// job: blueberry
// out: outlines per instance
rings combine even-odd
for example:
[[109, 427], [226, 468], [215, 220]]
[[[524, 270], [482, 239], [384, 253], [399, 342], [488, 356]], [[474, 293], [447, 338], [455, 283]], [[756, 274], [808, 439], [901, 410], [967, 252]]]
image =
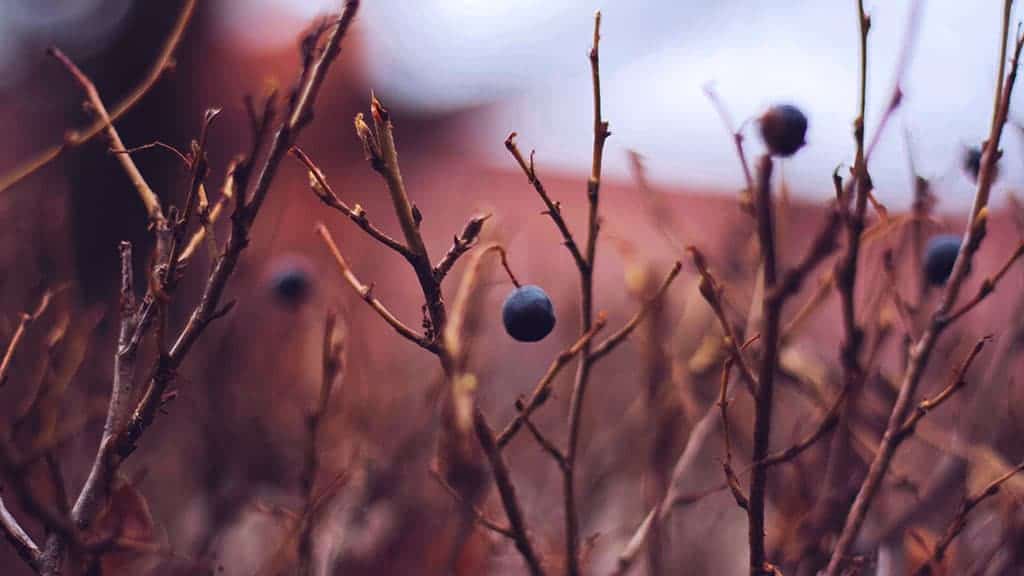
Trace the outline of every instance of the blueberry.
[[950, 276], [961, 246], [961, 237], [953, 234], [943, 234], [934, 236], [929, 240], [925, 250], [923, 265], [923, 272], [928, 283], [932, 285], [943, 285]]
[[502, 308], [503, 323], [508, 334], [516, 340], [526, 342], [536, 342], [547, 336], [555, 326], [556, 320], [552, 302], [543, 289], [534, 285], [526, 285], [515, 288], [507, 297]]
[[303, 257], [292, 255], [287, 255], [279, 258], [272, 263], [268, 281], [269, 288], [276, 302], [285, 307], [294, 309], [306, 302], [313, 291], [312, 268], [308, 261]]
[[[980, 172], [982, 155], [982, 148], [979, 146], [969, 146], [964, 149], [962, 157], [962, 167], [965, 172], [972, 182], [976, 183]], [[997, 162], [993, 167], [994, 173], [992, 178], [997, 178], [999, 174], [999, 166]]]
[[805, 138], [808, 125], [807, 118], [801, 110], [791, 104], [781, 104], [770, 107], [760, 118], [760, 130], [762, 138], [770, 153], [775, 156], [786, 157], [791, 156], [805, 144]]

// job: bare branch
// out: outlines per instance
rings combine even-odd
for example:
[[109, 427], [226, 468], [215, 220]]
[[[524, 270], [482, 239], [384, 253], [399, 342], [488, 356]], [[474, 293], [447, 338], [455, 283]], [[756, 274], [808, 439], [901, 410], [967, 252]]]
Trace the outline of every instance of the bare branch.
[[503, 448], [508, 444], [518, 431], [523, 423], [524, 419], [528, 417], [550, 397], [552, 382], [561, 370], [577, 355], [581, 353], [587, 342], [591, 341], [596, 334], [606, 326], [606, 317], [599, 316], [592, 329], [578, 339], [573, 345], [559, 353], [535, 387], [528, 400], [517, 399], [517, 408], [519, 412], [497, 437], [497, 445]]
[[1024, 469], [1024, 461], [994, 480], [977, 493], [964, 499], [952, 522], [936, 546], [930, 558], [913, 575], [918, 576], [930, 576], [934, 573], [933, 569], [939, 567], [950, 544], [960, 534], [967, 524], [966, 518], [971, 511], [987, 499], [998, 493], [1002, 485]]
[[34, 311], [30, 313], [21, 313], [18, 324], [0, 362], [0, 388], [6, 383], [11, 364], [15, 353], [29, 325], [41, 316], [46, 310], [56, 291], [46, 290], [41, 298]]
[[83, 130], [67, 132], [62, 143], [50, 147], [37, 154], [0, 178], [0, 192], [6, 191], [30, 175], [43, 168], [67, 150], [77, 147], [89, 141], [111, 124], [119, 119], [150, 91], [162, 74], [173, 66], [174, 60], [173, 55], [177, 48], [192, 17], [197, 0], [186, 0], [172, 29], [165, 41], [157, 57], [142, 80], [119, 104], [114, 107], [107, 120], [100, 118]]
[[[90, 105], [89, 109], [96, 115], [99, 123], [104, 128], [113, 148], [117, 150], [122, 150], [126, 148], [112, 123], [112, 118], [108, 113], [98, 91], [93, 83], [61, 50], [55, 47], [51, 47], [48, 52], [65, 67], [86, 94]], [[150, 187], [136, 166], [130, 154], [116, 154], [115, 156], [122, 165], [144, 205], [150, 220], [155, 225], [159, 225], [165, 222], [159, 199], [156, 194]]]
[[329, 232], [323, 224], [317, 224], [316, 230], [331, 253], [344, 279], [368, 305], [402, 336], [429, 351], [434, 352], [436, 348], [436, 344], [425, 336], [416, 332], [403, 323], [388, 310], [385, 305], [372, 294], [373, 286], [363, 284], [354, 274], [344, 258]]
[[538, 176], [533, 163], [532, 154], [528, 164], [515, 143], [516, 133], [512, 131], [505, 141], [505, 147], [513, 156], [526, 176], [528, 180], [542, 200], [546, 207], [545, 213], [552, 219], [562, 236], [564, 244], [570, 253], [577, 267], [581, 272], [589, 266], [562, 216], [560, 204], [551, 199]]
[[981, 338], [977, 341], [964, 359], [953, 373], [949, 384], [933, 397], [921, 401], [910, 416], [906, 420], [896, 436], [896, 444], [900, 443], [914, 433], [918, 422], [930, 412], [942, 404], [960, 389], [966, 386], [965, 374], [984, 347], [983, 346], [994, 338], [990, 335]]
[[985, 233], [988, 200], [994, 179], [999, 144], [1007, 118], [1010, 101], [1017, 74], [1021, 51], [1024, 46], [1024, 36], [1017, 36], [1010, 70], [1003, 84], [1003, 69], [1006, 63], [1006, 38], [1009, 34], [1012, 0], [1005, 0], [1002, 28], [1004, 39], [1000, 56], [999, 89], [996, 94], [997, 103], [988, 140], [983, 151], [974, 205], [971, 212], [966, 236], [947, 283], [944, 295], [925, 331], [912, 347], [910, 361], [904, 375], [881, 443], [851, 508], [826, 570], [826, 576], [837, 576], [840, 572], [843, 562], [859, 531], [898, 445], [897, 439], [910, 409], [919, 383], [938, 338], [948, 324], [947, 315], [956, 301], [970, 265]]
[[22, 528], [18, 522], [6, 507], [1, 497], [0, 499], [0, 528], [3, 532], [5, 537], [15, 549], [18, 554], [33, 570], [38, 571], [39, 567], [39, 559], [41, 552], [29, 534]]
[[666, 276], [661, 285], [653, 295], [646, 299], [642, 306], [626, 324], [615, 333], [593, 348], [589, 356], [591, 362], [595, 362], [609, 353], [625, 340], [647, 315], [653, 306], [663, 299], [669, 287], [681, 271], [682, 263], [677, 261]]
[[[474, 216], [468, 221], [459, 236], [454, 237], [452, 246], [442, 259], [434, 268], [434, 275], [438, 282], [442, 282], [459, 258], [471, 249], [476, 242], [483, 228], [484, 223], [493, 215], [488, 213]], [[520, 285], [513, 277], [514, 285]]]
[[702, 252], [694, 246], [689, 246], [687, 250], [701, 277], [699, 288], [702, 295], [714, 311], [724, 335], [725, 344], [739, 369], [747, 385], [749, 391], [753, 394], [757, 386], [758, 379], [753, 373], [746, 360], [731, 324], [726, 316], [722, 296], [724, 289], [712, 275]]
[[410, 250], [405, 246], [372, 224], [361, 206], [350, 208], [333, 190], [329, 185], [322, 171], [302, 149], [297, 146], [293, 146], [290, 151], [308, 170], [310, 177], [310, 185], [315, 195], [326, 205], [337, 210], [348, 217], [369, 235], [380, 243], [393, 250], [408, 260], [412, 257]]
[[[484, 512], [474, 505], [470, 506], [477, 522], [488, 529], [511, 540], [515, 540], [515, 536], [510, 528], [501, 525], [487, 517]], [[436, 469], [430, 468], [429, 473], [437, 482], [455, 501], [464, 506], [468, 504], [459, 492], [444, 480]]]
[[947, 323], [952, 323], [971, 311], [995, 290], [996, 286], [1012, 267], [1015, 263], [1024, 253], [1024, 241], [1021, 241], [1011, 254], [1007, 260], [995, 275], [984, 279], [977, 292], [970, 300], [966, 302], [957, 310], [950, 314]]

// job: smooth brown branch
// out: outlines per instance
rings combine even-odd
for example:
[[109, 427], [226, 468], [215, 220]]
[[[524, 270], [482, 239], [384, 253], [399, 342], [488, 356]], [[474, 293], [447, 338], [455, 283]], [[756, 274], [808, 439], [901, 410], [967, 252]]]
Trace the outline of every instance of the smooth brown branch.
[[[459, 235], [453, 238], [453, 245], [441, 260], [434, 268], [434, 275], [438, 283], [442, 282], [460, 257], [470, 250], [475, 244], [481, 233], [485, 222], [492, 217], [492, 213], [475, 215], [468, 221]], [[519, 284], [512, 274], [503, 257], [503, 262], [517, 288]]]
[[536, 173], [532, 152], [529, 163], [527, 163], [515, 142], [516, 132], [511, 132], [505, 141], [505, 147], [510, 152], [547, 208], [545, 212], [552, 220], [562, 235], [563, 242], [573, 259], [577, 267], [581, 271], [586, 270], [589, 266], [580, 249], [562, 216], [560, 204], [551, 199]]
[[[371, 165], [385, 180], [407, 245], [414, 254], [422, 255], [427, 252], [418, 228], [418, 223], [410, 200], [406, 191], [398, 163], [397, 151], [394, 142], [393, 127], [388, 110], [375, 97], [371, 97], [371, 114], [376, 133], [369, 133], [375, 143], [370, 149], [378, 149], [377, 156], [371, 159]], [[366, 146], [366, 135], [369, 131], [358, 125], [362, 118], [360, 114], [357, 118], [357, 134]]]
[[724, 336], [725, 344], [741, 373], [749, 391], [753, 394], [757, 387], [758, 378], [754, 374], [746, 360], [731, 324], [726, 315], [723, 297], [724, 288], [711, 273], [702, 251], [691, 245], [687, 250], [701, 277], [699, 288], [702, 295], [711, 307], [717, 318]]
[[6, 383], [14, 355], [28, 327], [44, 313], [56, 292], [50, 290], [46, 290], [41, 297], [39, 302], [34, 310], [30, 313], [24, 312], [20, 315], [18, 324], [4, 353], [2, 360], [0, 360], [0, 388]]
[[967, 385], [965, 374], [975, 359], [980, 353], [986, 344], [992, 340], [993, 336], [989, 335], [979, 339], [954, 371], [948, 385], [932, 398], [922, 400], [904, 423], [896, 437], [896, 442], [900, 443], [908, 437], [913, 434], [919, 421], [930, 412], [946, 401], [959, 390]]
[[514, 543], [519, 552], [523, 557], [531, 576], [541, 576], [545, 573], [543, 569], [538, 555], [528, 535], [522, 510], [507, 466], [503, 458], [500, 447], [495, 443], [494, 433], [482, 412], [478, 408], [474, 410], [473, 422], [480, 445], [489, 462], [494, 480], [497, 487], [510, 525]]
[[309, 174], [310, 186], [315, 195], [326, 205], [339, 211], [350, 219], [370, 236], [382, 244], [396, 252], [408, 261], [412, 256], [410, 250], [404, 245], [371, 223], [363, 208], [357, 204], [354, 208], [350, 207], [336, 194], [328, 183], [323, 172], [303, 150], [297, 146], [291, 146], [290, 153], [307, 168]]
[[50, 147], [40, 152], [0, 178], [0, 192], [6, 191], [27, 177], [41, 169], [57, 158], [64, 152], [84, 144], [118, 120], [151, 90], [163, 73], [174, 66], [174, 54], [193, 15], [197, 0], [186, 0], [172, 29], [165, 40], [156, 58], [139, 84], [119, 103], [114, 107], [106, 119], [99, 118], [92, 124], [82, 130], [67, 132], [62, 143]]
[[[749, 522], [750, 574], [754, 576], [770, 571], [765, 548], [765, 505], [767, 485], [767, 467], [757, 464], [768, 455], [773, 405], [774, 380], [778, 365], [781, 314], [786, 292], [778, 292], [776, 237], [771, 194], [771, 180], [773, 164], [770, 156], [764, 155], [758, 163], [755, 195], [754, 199], [761, 253], [764, 296], [761, 309], [761, 354], [755, 398], [755, 415], [752, 459], [755, 463], [750, 481], [749, 496]], [[773, 297], [776, 293], [783, 296]]]
[[994, 291], [997, 285], [1021, 256], [1024, 256], [1024, 241], [1020, 242], [1007, 260], [995, 275], [985, 278], [979, 288], [977, 293], [968, 301], [963, 304], [960, 308], [949, 315], [947, 322], [952, 323], [968, 313], [972, 310]]
[[[589, 53], [593, 93], [593, 140], [591, 173], [587, 183], [588, 216], [586, 244], [584, 258], [587, 267], [579, 267], [580, 283], [580, 333], [585, 334], [592, 328], [594, 320], [593, 289], [597, 242], [601, 226], [599, 211], [600, 190], [605, 142], [610, 134], [609, 123], [602, 117], [602, 109], [599, 55], [601, 12], [596, 11], [594, 21], [593, 43]], [[581, 573], [580, 562], [579, 520], [575, 486], [575, 466], [586, 394], [593, 364], [590, 357], [591, 346], [589, 340], [583, 347], [577, 369], [569, 405], [568, 428], [568, 439], [566, 451], [566, 465], [563, 470], [563, 491], [564, 501], [566, 576], [577, 576]]]
[[462, 506], [469, 506], [477, 522], [486, 528], [502, 536], [511, 540], [515, 540], [515, 536], [510, 528], [501, 525], [495, 521], [487, 517], [487, 515], [475, 505], [470, 505], [455, 488], [448, 484], [436, 469], [432, 468], [428, 471], [434, 479], [456, 502]]
[[23, 529], [5, 505], [2, 498], [0, 498], [0, 527], [5, 537], [25, 563], [37, 573], [39, 568], [39, 559], [41, 552], [39, 548], [28, 533]]
[[[880, 445], [846, 519], [843, 529], [833, 550], [825, 576], [837, 576], [848, 553], [860, 530], [872, 502], [890, 465], [897, 446], [896, 440], [908, 414], [921, 379], [939, 337], [947, 325], [947, 315], [956, 301], [967, 272], [984, 235], [988, 202], [994, 178], [999, 145], [1006, 121], [1024, 40], [1024, 36], [1017, 36], [1010, 70], [1004, 83], [1002, 79], [1006, 60], [1006, 41], [1000, 56], [999, 89], [990, 134], [982, 154], [976, 194], [968, 224], [968, 229], [959, 255], [947, 282], [945, 292], [926, 329], [911, 348], [909, 362], [903, 378]], [[1004, 38], [1009, 34], [1011, 0], [1006, 0], [1002, 30]]]
[[534, 411], [547, 401], [551, 393], [551, 387], [554, 379], [558, 374], [576, 355], [580, 354], [584, 347], [589, 342], [605, 327], [607, 322], [606, 317], [600, 315], [590, 330], [569, 347], [558, 354], [534, 388], [528, 400], [520, 399], [516, 401], [517, 414], [498, 436], [496, 441], [499, 447], [503, 448], [509, 443], [519, 430], [525, 418], [529, 417]]
[[663, 299], [669, 287], [681, 271], [682, 265], [681, 261], [676, 261], [655, 293], [647, 298], [641, 307], [622, 328], [594, 347], [589, 356], [591, 362], [596, 362], [612, 351], [627, 338], [657, 303]]
[[[97, 117], [98, 122], [103, 126], [114, 150], [122, 150], [126, 148], [113, 124], [112, 118], [108, 112], [94, 84], [59, 48], [51, 47], [47, 52], [64, 66], [86, 94], [89, 104], [89, 108]], [[166, 221], [161, 207], [159, 198], [146, 181], [132, 159], [131, 154], [117, 154], [116, 156], [136, 190], [146, 210], [151, 223], [157, 225]]]
[[930, 576], [937, 572], [944, 558], [946, 550], [955, 538], [967, 527], [967, 517], [971, 511], [987, 499], [997, 494], [1003, 484], [1019, 473], [1024, 470], [1024, 461], [994, 480], [977, 493], [964, 499], [953, 520], [942, 537], [936, 545], [931, 557], [919, 568], [915, 571], [914, 576]]
[[358, 295], [399, 334], [428, 351], [434, 352], [437, 346], [432, 340], [410, 328], [402, 322], [378, 299], [372, 294], [373, 286], [364, 284], [356, 276], [341, 253], [331, 234], [321, 222], [315, 228], [336, 262], [343, 277]]

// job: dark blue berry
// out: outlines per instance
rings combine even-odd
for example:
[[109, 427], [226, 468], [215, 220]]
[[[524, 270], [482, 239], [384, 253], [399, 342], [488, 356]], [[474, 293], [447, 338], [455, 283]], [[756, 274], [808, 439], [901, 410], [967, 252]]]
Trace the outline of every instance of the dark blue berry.
[[272, 268], [269, 277], [269, 287], [276, 302], [283, 306], [290, 308], [296, 308], [308, 300], [313, 290], [311, 267], [305, 259], [297, 256], [286, 256], [280, 258], [272, 264]]
[[801, 110], [791, 104], [783, 104], [770, 107], [760, 118], [760, 129], [762, 138], [770, 153], [775, 156], [786, 157], [791, 156], [805, 144], [805, 138], [808, 125], [807, 118]]
[[943, 234], [934, 236], [929, 240], [925, 250], [923, 265], [923, 272], [928, 283], [932, 285], [943, 285], [950, 276], [961, 246], [961, 237], [953, 234]]
[[503, 304], [502, 315], [505, 328], [508, 334], [516, 340], [526, 342], [536, 342], [547, 336], [555, 326], [556, 320], [552, 302], [543, 289], [534, 285], [525, 285], [514, 289], [508, 296]]
[[[980, 173], [982, 154], [982, 148], [978, 146], [969, 146], [964, 149], [962, 159], [962, 167], [966, 174], [972, 182], [976, 183]], [[997, 163], [993, 165], [993, 179], [998, 178], [999, 170], [998, 157]]]

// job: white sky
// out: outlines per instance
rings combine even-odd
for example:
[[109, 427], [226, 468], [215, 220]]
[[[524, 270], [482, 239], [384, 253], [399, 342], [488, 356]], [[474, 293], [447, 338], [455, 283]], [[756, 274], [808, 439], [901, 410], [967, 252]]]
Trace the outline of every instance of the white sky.
[[[501, 142], [509, 130], [518, 130], [523, 147], [536, 147], [541, 165], [584, 172], [590, 164], [591, 108], [587, 52], [595, 8], [604, 11], [602, 65], [605, 115], [614, 131], [605, 156], [612, 175], [627, 176], [625, 150], [632, 147], [646, 156], [652, 177], [663, 182], [730, 189], [740, 186], [740, 175], [730, 140], [701, 88], [712, 81], [737, 121], [752, 117], [770, 103], [788, 101], [803, 107], [810, 120], [807, 148], [786, 164], [785, 173], [794, 191], [819, 198], [831, 194], [830, 171], [853, 156], [850, 126], [856, 108], [857, 40], [854, 0], [365, 0], [360, 22], [367, 42], [374, 87], [386, 100], [429, 110], [502, 102], [479, 128], [480, 146], [490, 160], [509, 165]], [[895, 207], [909, 203], [909, 177], [902, 128], [911, 132], [916, 160], [925, 175], [935, 179], [946, 208], [960, 207], [969, 202], [972, 189], [957, 167], [961, 148], [985, 138], [993, 100], [1002, 0], [925, 0], [915, 57], [906, 77], [904, 106], [882, 142], [871, 167], [881, 197]], [[222, 0], [216, 5], [228, 30], [269, 45], [291, 42], [312, 17], [337, 7], [341, 0]], [[883, 107], [903, 38], [910, 0], [865, 0], [874, 22], [870, 41], [869, 136]], [[15, 54], [16, 40], [33, 30], [59, 36], [59, 22], [42, 23], [17, 0], [0, 0], [0, 67]], [[1010, 128], [1005, 138], [1002, 189], [1018, 183], [1022, 175], [1020, 134]], [[74, 4], [94, 12], [121, 19], [127, 0], [82, 0]], [[258, 15], [277, 10], [272, 29]], [[747, 140], [753, 155], [759, 145], [753, 131]]]

